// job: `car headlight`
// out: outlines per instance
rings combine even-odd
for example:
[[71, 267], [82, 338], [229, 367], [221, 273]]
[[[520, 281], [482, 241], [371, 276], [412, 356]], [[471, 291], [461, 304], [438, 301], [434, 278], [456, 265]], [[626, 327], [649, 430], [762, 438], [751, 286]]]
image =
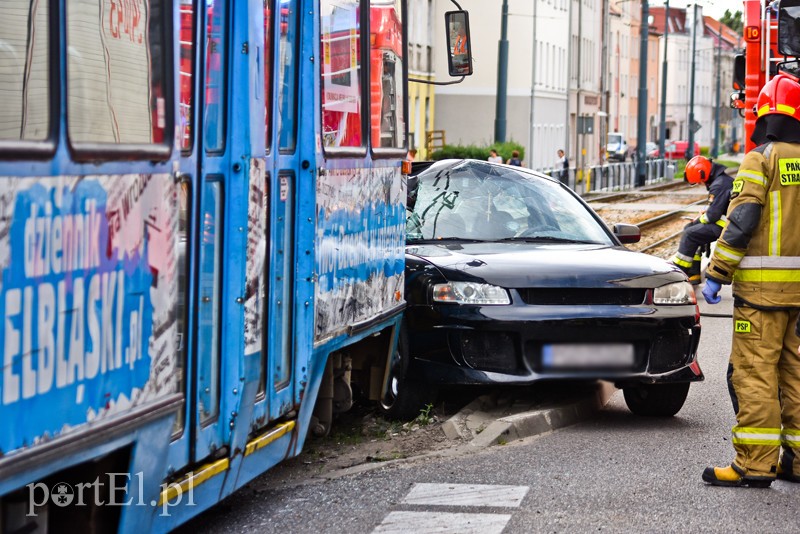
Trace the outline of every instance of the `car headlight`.
[[496, 305], [506, 305], [510, 304], [510, 298], [508, 292], [503, 288], [494, 285], [469, 282], [450, 282], [446, 283], [433, 285], [433, 301], [446, 303], [469, 304]]
[[665, 285], [654, 289], [654, 293], [653, 300], [654, 304], [667, 305], [679, 305], [696, 304], [697, 302], [693, 286], [688, 282], [682, 281]]

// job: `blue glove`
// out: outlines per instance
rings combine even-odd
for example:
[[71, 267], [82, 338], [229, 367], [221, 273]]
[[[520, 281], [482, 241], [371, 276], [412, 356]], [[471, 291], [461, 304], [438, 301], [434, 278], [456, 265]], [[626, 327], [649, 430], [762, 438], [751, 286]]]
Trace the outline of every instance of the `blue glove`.
[[721, 298], [718, 294], [721, 288], [721, 284], [715, 280], [707, 278], [702, 293], [705, 299], [708, 304], [716, 304], [720, 302]]

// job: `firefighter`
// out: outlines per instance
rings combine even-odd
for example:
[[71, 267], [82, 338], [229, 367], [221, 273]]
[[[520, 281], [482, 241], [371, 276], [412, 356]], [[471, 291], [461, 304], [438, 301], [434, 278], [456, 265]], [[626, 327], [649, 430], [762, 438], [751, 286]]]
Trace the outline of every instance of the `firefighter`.
[[796, 330], [800, 309], [800, 233], [795, 231], [798, 214], [793, 212], [800, 204], [800, 82], [788, 75], [778, 74], [761, 89], [756, 106], [757, 122], [751, 139], [757, 146], [745, 156], [733, 185], [727, 225], [719, 239], [706, 274], [705, 299], [711, 304], [718, 303], [721, 284], [733, 283], [733, 336], [730, 360], [733, 369], [732, 382], [738, 400], [737, 425], [732, 429], [735, 458], [728, 467], [706, 467], [702, 477], [705, 482], [719, 486], [768, 487], [776, 477], [800, 483], [800, 462], [794, 458], [800, 443], [800, 338]]
[[718, 239], [724, 228], [733, 180], [726, 172], [726, 166], [715, 163], [703, 156], [695, 156], [687, 164], [685, 170], [685, 179], [691, 184], [704, 183], [708, 193], [709, 206], [706, 211], [686, 226], [682, 235], [678, 250], [670, 261], [676, 265], [684, 271], [693, 285], [699, 284], [701, 280], [701, 259], [702, 251], [709, 245]]

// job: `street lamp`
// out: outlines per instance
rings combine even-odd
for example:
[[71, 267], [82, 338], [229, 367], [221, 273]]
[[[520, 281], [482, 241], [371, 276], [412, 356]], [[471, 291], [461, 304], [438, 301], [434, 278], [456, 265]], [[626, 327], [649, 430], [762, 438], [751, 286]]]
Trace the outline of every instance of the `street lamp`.
[[648, 45], [649, 23], [649, 9], [648, 0], [642, 0], [642, 13], [640, 29], [641, 43], [640, 48], [639, 83], [638, 95], [637, 140], [637, 155], [636, 186], [640, 187], [644, 185], [646, 180], [646, 134], [647, 102], [647, 65]]

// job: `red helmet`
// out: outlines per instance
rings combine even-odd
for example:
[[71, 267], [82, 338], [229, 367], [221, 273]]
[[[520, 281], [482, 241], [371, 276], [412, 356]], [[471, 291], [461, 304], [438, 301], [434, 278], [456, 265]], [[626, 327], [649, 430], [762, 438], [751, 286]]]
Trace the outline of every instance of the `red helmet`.
[[764, 85], [759, 94], [756, 107], [757, 116], [759, 119], [765, 115], [774, 114], [782, 114], [787, 115], [795, 119], [800, 120], [800, 85], [796, 78], [790, 76], [782, 73], [781, 72]]
[[692, 184], [704, 183], [707, 182], [711, 175], [712, 165], [711, 161], [706, 157], [698, 155], [693, 157], [687, 164], [685, 168], [685, 176], [687, 181]]

